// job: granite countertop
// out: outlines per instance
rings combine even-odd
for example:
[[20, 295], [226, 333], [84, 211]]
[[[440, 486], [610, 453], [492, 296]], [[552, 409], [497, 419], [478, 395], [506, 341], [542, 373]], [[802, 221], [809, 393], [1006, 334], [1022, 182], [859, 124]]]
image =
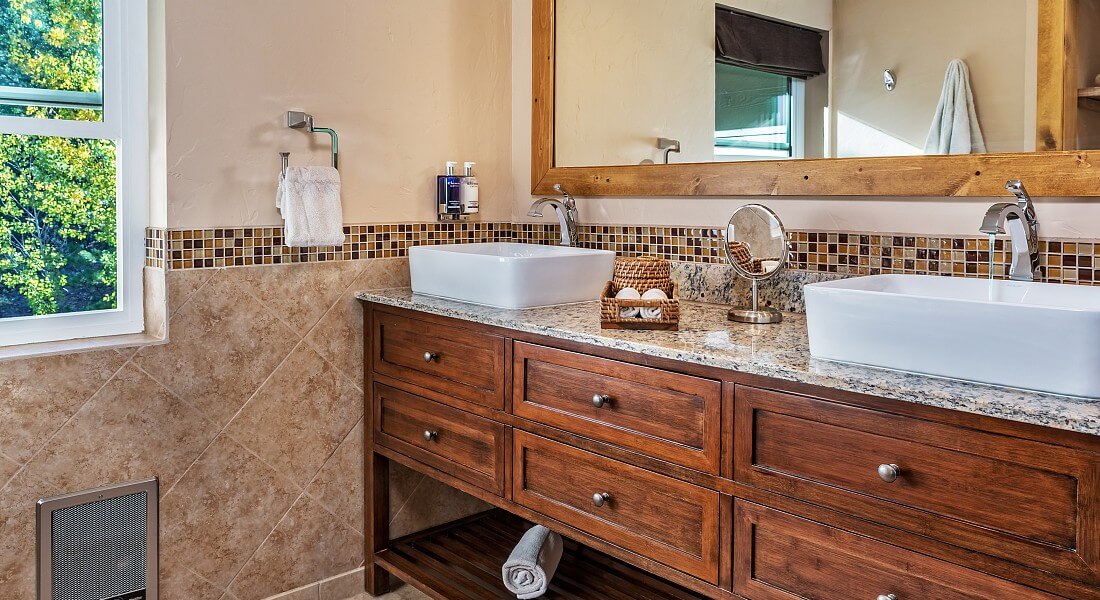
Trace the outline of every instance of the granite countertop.
[[805, 315], [787, 314], [782, 324], [759, 326], [730, 323], [726, 318], [727, 306], [694, 302], [682, 302], [680, 332], [626, 331], [601, 330], [599, 323], [599, 302], [594, 302], [521, 310], [500, 309], [417, 295], [407, 288], [358, 293], [362, 300], [534, 334], [801, 383], [1090, 434], [1100, 436], [1100, 401], [1095, 401], [984, 385], [876, 368], [841, 364], [810, 358]]

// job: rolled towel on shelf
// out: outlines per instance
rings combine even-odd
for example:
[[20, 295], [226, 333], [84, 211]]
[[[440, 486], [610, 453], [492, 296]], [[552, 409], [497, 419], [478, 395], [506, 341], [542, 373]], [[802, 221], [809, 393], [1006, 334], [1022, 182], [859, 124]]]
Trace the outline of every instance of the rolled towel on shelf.
[[[634, 288], [627, 287], [619, 291], [616, 296], [617, 299], [634, 300], [642, 299], [642, 295]], [[637, 307], [625, 307], [620, 310], [620, 317], [625, 319], [628, 318], [638, 318], [641, 309]]]
[[343, 219], [341, 201], [341, 181], [339, 171], [332, 167], [289, 167], [280, 178], [276, 201], [276, 205], [285, 221], [284, 244], [291, 247], [325, 247], [342, 246], [344, 242]]
[[521, 600], [537, 598], [545, 594], [563, 556], [563, 541], [559, 535], [542, 526], [535, 526], [525, 533], [501, 569], [505, 586]]
[[[644, 319], [662, 319], [662, 309], [659, 307], [648, 307], [640, 309], [640, 317]], [[668, 298], [667, 294], [662, 290], [658, 289], [651, 289], [641, 296], [643, 300], [667, 300]]]

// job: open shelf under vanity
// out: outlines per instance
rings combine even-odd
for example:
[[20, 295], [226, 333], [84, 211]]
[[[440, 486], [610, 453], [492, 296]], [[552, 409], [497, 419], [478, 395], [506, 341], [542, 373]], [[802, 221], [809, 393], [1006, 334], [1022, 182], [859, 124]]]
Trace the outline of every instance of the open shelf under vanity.
[[[494, 510], [397, 540], [376, 555], [377, 563], [429, 596], [442, 600], [489, 599], [514, 600], [515, 596], [506, 589], [501, 580], [501, 569], [515, 544], [532, 524], [502, 510]], [[672, 584], [598, 551], [565, 539], [565, 553], [544, 599], [578, 600], [593, 598], [643, 600], [654, 599], [693, 600], [705, 597]]]

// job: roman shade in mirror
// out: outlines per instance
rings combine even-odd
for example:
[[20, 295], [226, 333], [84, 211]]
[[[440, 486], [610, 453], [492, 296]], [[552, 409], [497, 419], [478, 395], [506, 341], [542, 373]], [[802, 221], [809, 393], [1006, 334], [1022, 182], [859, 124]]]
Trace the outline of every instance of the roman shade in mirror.
[[722, 63], [780, 75], [805, 79], [825, 73], [822, 45], [822, 35], [815, 31], [733, 11], [719, 6], [716, 10], [716, 59]]

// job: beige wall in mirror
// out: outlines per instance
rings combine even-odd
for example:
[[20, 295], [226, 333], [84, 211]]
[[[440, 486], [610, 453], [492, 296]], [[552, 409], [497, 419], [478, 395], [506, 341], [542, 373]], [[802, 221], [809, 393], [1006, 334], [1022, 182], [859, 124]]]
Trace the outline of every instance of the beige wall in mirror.
[[[558, 167], [657, 164], [667, 161], [659, 138], [679, 141], [679, 150], [666, 154], [671, 163], [938, 154], [1028, 152], [1035, 151], [1038, 53], [1038, 0], [725, 0], [717, 5], [738, 14], [793, 26], [783, 31], [819, 33], [823, 74], [804, 77], [780, 74], [770, 57], [757, 57], [758, 64], [747, 64], [742, 56], [723, 47], [715, 2], [706, 0], [556, 0], [555, 162]], [[960, 58], [968, 66], [974, 108], [961, 116], [972, 115], [983, 142], [964, 144], [966, 152], [929, 143], [950, 62]], [[1100, 13], [1096, 0], [1081, 2], [1082, 26]], [[1093, 120], [1081, 119], [1083, 145], [1096, 127]], [[889, 91], [883, 73], [889, 68], [897, 82]], [[1090, 42], [1084, 42], [1082, 56], [1090, 55]], [[1084, 64], [1081, 73], [1097, 70]]]

